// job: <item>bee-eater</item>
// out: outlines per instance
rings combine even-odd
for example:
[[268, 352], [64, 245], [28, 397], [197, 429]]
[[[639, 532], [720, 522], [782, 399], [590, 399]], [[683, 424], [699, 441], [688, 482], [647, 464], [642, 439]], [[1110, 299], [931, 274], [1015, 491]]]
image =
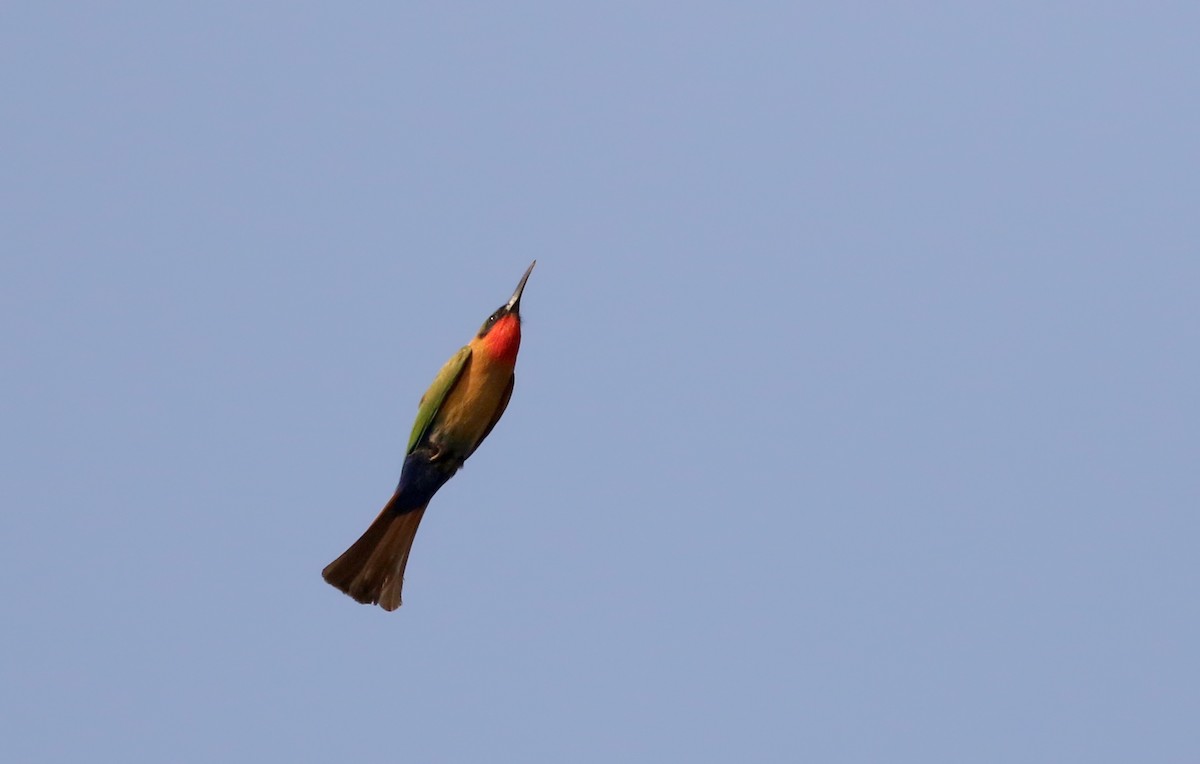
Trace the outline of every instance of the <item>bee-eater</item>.
[[420, 401], [396, 491], [372, 524], [355, 543], [323, 570], [323, 579], [363, 604], [377, 604], [389, 612], [400, 606], [404, 572], [418, 525], [432, 497], [460, 468], [492, 430], [508, 405], [514, 386], [514, 371], [521, 338], [520, 299], [535, 262], [526, 270], [510, 299], [487, 318], [474, 338], [444, 365]]

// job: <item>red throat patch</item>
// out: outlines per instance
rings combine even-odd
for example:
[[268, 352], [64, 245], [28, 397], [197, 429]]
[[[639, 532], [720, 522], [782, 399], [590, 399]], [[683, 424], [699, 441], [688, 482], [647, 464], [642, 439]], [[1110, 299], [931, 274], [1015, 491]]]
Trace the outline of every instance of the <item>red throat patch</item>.
[[520, 326], [520, 320], [517, 316], [510, 314], [505, 316], [495, 323], [484, 338], [482, 343], [488, 354], [494, 359], [511, 365], [515, 365], [519, 349], [521, 335]]

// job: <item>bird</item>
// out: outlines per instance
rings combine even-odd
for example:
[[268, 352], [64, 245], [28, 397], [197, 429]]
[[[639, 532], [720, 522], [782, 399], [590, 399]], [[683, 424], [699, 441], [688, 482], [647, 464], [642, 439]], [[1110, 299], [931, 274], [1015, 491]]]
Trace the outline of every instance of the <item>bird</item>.
[[445, 363], [419, 403], [396, 490], [367, 530], [346, 551], [322, 570], [324, 580], [362, 604], [377, 604], [387, 612], [400, 608], [404, 574], [417, 528], [432, 497], [463, 465], [495, 427], [509, 403], [514, 388], [515, 368], [521, 337], [520, 300], [536, 260], [526, 269], [510, 299], [487, 318], [475, 336]]

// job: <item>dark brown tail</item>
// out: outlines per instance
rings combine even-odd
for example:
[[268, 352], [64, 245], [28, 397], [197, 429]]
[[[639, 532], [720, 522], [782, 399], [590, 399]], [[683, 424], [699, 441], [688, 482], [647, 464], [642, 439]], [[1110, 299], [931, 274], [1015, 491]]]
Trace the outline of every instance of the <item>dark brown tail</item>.
[[361, 603], [378, 605], [389, 612], [400, 607], [404, 572], [416, 532], [425, 510], [424, 506], [401, 513], [396, 512], [393, 504], [396, 499], [395, 495], [363, 535], [339, 557], [323, 569], [322, 575], [326, 581]]

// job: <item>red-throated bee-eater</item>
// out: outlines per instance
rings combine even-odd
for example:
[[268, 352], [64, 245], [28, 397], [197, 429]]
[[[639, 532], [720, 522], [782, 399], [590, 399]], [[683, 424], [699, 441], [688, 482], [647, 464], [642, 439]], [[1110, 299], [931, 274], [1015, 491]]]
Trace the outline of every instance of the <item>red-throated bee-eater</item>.
[[390, 612], [400, 606], [404, 572], [417, 528], [432, 496], [450, 479], [490, 433], [505, 410], [514, 388], [514, 371], [521, 338], [520, 299], [536, 260], [525, 272], [508, 302], [490, 315], [474, 338], [444, 365], [420, 401], [418, 413], [410, 437], [397, 489], [374, 522], [353, 545], [322, 571], [324, 579], [359, 602], [379, 605]]

